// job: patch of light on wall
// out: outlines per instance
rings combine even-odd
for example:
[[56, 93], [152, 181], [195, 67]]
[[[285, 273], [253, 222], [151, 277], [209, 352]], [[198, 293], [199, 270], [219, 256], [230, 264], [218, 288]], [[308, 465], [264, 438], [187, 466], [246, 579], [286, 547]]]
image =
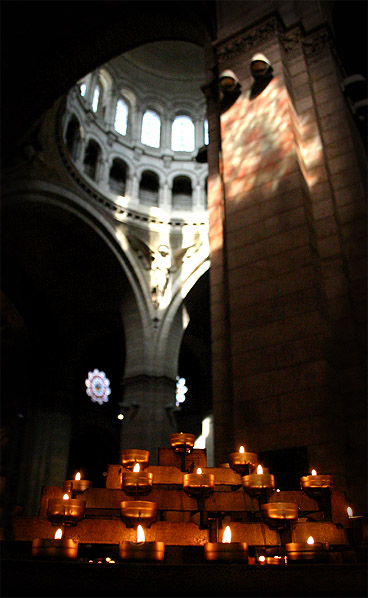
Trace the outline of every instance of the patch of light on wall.
[[206, 440], [210, 434], [211, 418], [210, 416], [202, 420], [202, 431], [201, 435], [196, 438], [193, 449], [194, 448], [206, 448]]
[[110, 384], [110, 380], [106, 376], [105, 372], [95, 369], [92, 371], [88, 372], [88, 377], [85, 381], [86, 390], [86, 394], [90, 397], [92, 402], [96, 402], [102, 405], [104, 402], [108, 402], [109, 398], [108, 398], [111, 393]]
[[178, 406], [185, 401], [185, 395], [188, 389], [185, 384], [186, 382], [185, 378], [180, 378], [182, 377], [177, 376], [176, 381], [176, 406]]
[[204, 122], [204, 141], [205, 145], [208, 145], [209, 143], [209, 134], [208, 125], [208, 121], [207, 118]]

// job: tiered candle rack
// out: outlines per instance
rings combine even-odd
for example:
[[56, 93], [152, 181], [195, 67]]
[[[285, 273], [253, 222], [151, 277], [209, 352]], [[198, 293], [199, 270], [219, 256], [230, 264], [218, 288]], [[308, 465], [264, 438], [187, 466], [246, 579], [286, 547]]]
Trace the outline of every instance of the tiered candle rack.
[[[354, 527], [355, 522], [348, 514], [345, 492], [334, 490], [331, 476], [303, 477], [300, 491], [279, 491], [275, 486], [274, 476], [265, 469], [257, 473], [257, 456], [253, 453], [231, 453], [229, 462], [215, 468], [207, 467], [205, 449], [194, 449], [194, 436], [187, 434], [181, 444], [179, 434], [170, 437], [170, 447], [158, 449], [158, 466], [149, 466], [149, 451], [136, 450], [122, 451], [120, 464], [108, 466], [105, 488], [95, 488], [86, 480], [81, 480], [75, 489], [68, 479], [62, 487], [46, 487], [42, 490], [39, 517], [33, 518], [17, 517], [14, 523], [14, 541], [31, 542], [41, 548], [32, 556], [46, 559], [55, 558], [72, 558], [84, 562], [118, 563], [123, 561], [148, 560], [169, 564], [219, 562], [223, 561], [261, 566], [268, 565], [291, 565], [295, 563], [331, 563], [362, 562], [362, 542]], [[42, 550], [42, 542], [49, 547], [57, 526], [62, 528], [64, 543], [69, 540], [78, 545], [77, 551], [56, 554]], [[63, 517], [61, 506], [66, 489], [70, 493], [69, 500], [76, 501], [78, 509], [74, 517]], [[144, 529], [146, 546], [136, 551], [135, 547], [142, 546], [142, 541], [137, 542], [137, 527], [139, 523]], [[223, 532], [228, 525], [231, 531], [231, 541], [227, 548], [222, 545]], [[311, 536], [314, 540], [314, 546], [306, 542]], [[139, 472], [133, 472], [136, 463], [140, 465]]]

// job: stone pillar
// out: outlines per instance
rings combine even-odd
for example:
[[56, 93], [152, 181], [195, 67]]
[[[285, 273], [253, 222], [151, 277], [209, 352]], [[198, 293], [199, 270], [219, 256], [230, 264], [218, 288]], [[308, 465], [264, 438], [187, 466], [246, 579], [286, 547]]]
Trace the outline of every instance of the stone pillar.
[[132, 175], [128, 174], [127, 176], [126, 183], [126, 187], [125, 196], [130, 198], [132, 199], [134, 198], [133, 191], [133, 181], [134, 177]]
[[[221, 115], [222, 180], [212, 171], [209, 178], [209, 202], [211, 257], [211, 305], [213, 336], [213, 382], [217, 462], [227, 460], [228, 452], [242, 444], [255, 453], [307, 446], [310, 465], [332, 474], [337, 488], [353, 490], [354, 480], [349, 474], [351, 430], [358, 431], [359, 398], [364, 387], [355, 323], [361, 315], [357, 289], [363, 278], [359, 265], [361, 253], [358, 219], [362, 214], [362, 202], [353, 199], [352, 188], [358, 189], [360, 178], [356, 151], [343, 149], [342, 138], [350, 136], [345, 123], [346, 113], [339, 105], [340, 93], [335, 63], [332, 72], [327, 71], [332, 55], [323, 30], [308, 37], [298, 30], [284, 37], [278, 21], [268, 20], [226, 45], [218, 45], [219, 69], [231, 68], [242, 84], [241, 96]], [[251, 97], [250, 59], [257, 52], [264, 53], [274, 66], [274, 79], [259, 93]], [[349, 338], [354, 356], [338, 351], [337, 339], [343, 334], [342, 317], [351, 329]], [[353, 234], [360, 258], [348, 265], [348, 240]], [[332, 145], [332, 132], [338, 140], [336, 128], [340, 128], [341, 146]], [[345, 201], [349, 205], [350, 225], [341, 223], [348, 213], [342, 206]], [[354, 419], [347, 413], [351, 404], [355, 406]], [[350, 189], [350, 201], [342, 191], [344, 185]], [[326, 154], [326, 141], [329, 134], [330, 153]], [[287, 54], [295, 43], [293, 58]]]
[[113, 94], [111, 90], [109, 92], [109, 96], [106, 102], [106, 109], [105, 113], [104, 120], [109, 130], [110, 129], [115, 130], [114, 128], [116, 108], [117, 100], [118, 98]]
[[78, 141], [77, 148], [77, 156], [75, 162], [76, 165], [80, 171], [83, 171], [83, 162], [85, 151], [86, 146], [85, 137], [81, 136]]
[[169, 117], [165, 118], [161, 118], [161, 140], [160, 147], [164, 150], [168, 148], [171, 149], [171, 139], [172, 119]]
[[170, 189], [167, 181], [165, 181], [160, 187], [159, 203], [159, 207], [163, 208], [161, 209], [169, 210], [171, 205], [171, 191]]
[[201, 119], [196, 119], [194, 124], [195, 128], [195, 147], [200, 147], [204, 145], [204, 121]]
[[[35, 407], [27, 416], [25, 429], [22, 460], [20, 465], [18, 502], [23, 506], [23, 516], [37, 516], [39, 508], [41, 491], [43, 486], [61, 486], [67, 475], [68, 459], [68, 448], [70, 444], [71, 432], [71, 417], [67, 410], [62, 408], [58, 410]], [[61, 401], [66, 400], [62, 396]]]
[[193, 209], [202, 208], [203, 208], [204, 204], [203, 197], [203, 190], [202, 190], [199, 182], [197, 180], [195, 187], [194, 186], [193, 199]]
[[132, 139], [134, 144], [136, 145], [140, 145], [141, 137], [142, 124], [143, 114], [143, 110], [139, 107], [137, 105], [136, 110], [134, 116], [134, 121], [132, 133]]
[[96, 85], [98, 81], [98, 73], [97, 71], [93, 73], [89, 80], [87, 84], [87, 88], [85, 96], [84, 95], [87, 106], [91, 109], [92, 109], [92, 104], [94, 92]]
[[137, 202], [139, 201], [139, 182], [138, 178], [136, 174], [134, 174], [131, 178], [131, 199]]
[[97, 162], [96, 174], [96, 178], [95, 179], [96, 183], [105, 187], [108, 187], [110, 165], [108, 160], [102, 157], [100, 157]]
[[175, 397], [176, 385], [175, 381], [165, 377], [158, 377], [141, 375], [125, 379], [123, 385], [123, 396], [122, 411], [125, 415], [122, 425], [121, 436], [121, 449], [134, 448], [150, 450], [150, 464], [154, 465], [158, 463], [158, 448], [169, 446], [169, 436], [176, 431], [173, 410], [175, 403]]

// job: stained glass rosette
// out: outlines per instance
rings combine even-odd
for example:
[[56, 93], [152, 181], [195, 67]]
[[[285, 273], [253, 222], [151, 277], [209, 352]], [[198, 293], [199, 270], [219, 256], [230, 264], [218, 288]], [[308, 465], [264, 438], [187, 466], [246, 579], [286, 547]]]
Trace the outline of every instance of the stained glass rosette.
[[188, 389], [185, 385], [186, 380], [183, 378], [177, 377], [176, 380], [176, 406], [178, 406], [185, 401], [185, 395]]
[[94, 369], [93, 372], [88, 372], [88, 377], [85, 381], [87, 395], [90, 397], [92, 402], [98, 402], [101, 406], [104, 402], [108, 402], [108, 398], [111, 393], [110, 384], [110, 380], [106, 376], [105, 372]]

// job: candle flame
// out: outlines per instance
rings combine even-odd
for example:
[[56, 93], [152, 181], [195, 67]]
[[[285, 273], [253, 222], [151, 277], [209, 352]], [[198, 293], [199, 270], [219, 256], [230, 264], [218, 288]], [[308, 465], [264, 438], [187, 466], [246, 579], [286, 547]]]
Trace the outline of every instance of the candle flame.
[[317, 475], [317, 471], [314, 469], [312, 469], [311, 474], [312, 476], [316, 476]]
[[353, 511], [351, 507], [349, 507], [351, 506], [347, 507], [347, 513], [349, 517], [352, 517], [353, 515]]
[[261, 465], [258, 465], [257, 469], [257, 473], [258, 475], [262, 475], [263, 473], [263, 469]]
[[245, 451], [244, 446], [240, 446], [239, 451], [239, 453], [244, 453]]
[[63, 496], [63, 500], [68, 500], [70, 498], [68, 494], [66, 492]]
[[54, 539], [61, 539], [63, 534], [62, 529], [60, 528], [55, 532]]
[[231, 543], [231, 531], [230, 526], [227, 526], [224, 531], [223, 536], [222, 543]]
[[133, 472], [138, 472], [140, 471], [140, 467], [139, 463], [137, 463], [134, 465]]
[[140, 542], [145, 542], [145, 534], [142, 526], [140, 525], [138, 525], [137, 530], [137, 543]]
[[77, 472], [75, 476], [75, 480], [79, 480], [81, 479], [81, 475], [80, 472]]
[[314, 543], [314, 538], [311, 536], [309, 536], [308, 540], [307, 538], [307, 542], [309, 545], [313, 545]]
[[202, 469], [201, 468], [197, 468], [197, 472], [195, 473], [199, 474], [202, 474]]

